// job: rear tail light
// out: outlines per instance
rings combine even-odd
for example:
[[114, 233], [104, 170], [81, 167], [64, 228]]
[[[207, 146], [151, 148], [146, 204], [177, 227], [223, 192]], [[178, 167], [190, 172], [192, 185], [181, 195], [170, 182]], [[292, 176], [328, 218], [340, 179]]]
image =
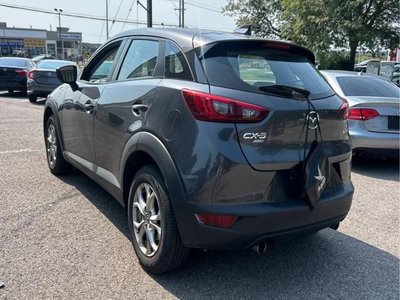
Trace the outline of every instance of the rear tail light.
[[206, 225], [223, 228], [231, 228], [237, 220], [238, 216], [223, 215], [205, 214], [195, 214], [196, 217], [199, 222]]
[[201, 92], [184, 89], [182, 92], [183, 97], [194, 118], [203, 121], [216, 122], [247, 123], [258, 122], [264, 119], [268, 115], [269, 110], [263, 107], [239, 101], [232, 99], [210, 94]]
[[33, 74], [34, 76], [34, 71], [32, 70], [33, 71], [29, 71], [27, 74], [28, 78], [30, 79], [34, 79]]
[[363, 121], [371, 119], [379, 115], [379, 114], [376, 110], [372, 109], [360, 108], [353, 108], [349, 110], [349, 114], [348, 119], [351, 120], [361, 120]]
[[348, 101], [344, 98], [342, 98], [343, 103], [342, 104], [339, 109], [343, 119], [345, 120], [348, 119], [349, 115], [349, 106]]
[[16, 70], [15, 73], [19, 75], [25, 76], [27, 73], [27, 71], [25, 70]]

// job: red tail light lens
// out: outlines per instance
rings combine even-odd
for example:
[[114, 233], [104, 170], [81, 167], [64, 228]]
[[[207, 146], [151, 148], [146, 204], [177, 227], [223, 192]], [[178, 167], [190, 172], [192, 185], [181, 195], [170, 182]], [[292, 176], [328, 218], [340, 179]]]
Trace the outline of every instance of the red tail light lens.
[[353, 108], [349, 110], [349, 115], [348, 119], [351, 120], [361, 120], [363, 121], [371, 119], [379, 115], [379, 114], [376, 110], [372, 109], [358, 108]]
[[34, 71], [32, 70], [33, 71], [29, 71], [27, 74], [28, 78], [30, 79], [34, 79], [33, 74]]
[[342, 104], [339, 109], [341, 113], [342, 117], [344, 120], [348, 119], [349, 115], [349, 106], [348, 101], [344, 98], [342, 98], [343, 103]]
[[206, 225], [223, 228], [231, 228], [237, 220], [238, 218], [237, 216], [223, 215], [203, 214], [195, 214], [196, 217], [199, 222]]
[[28, 73], [27, 72], [26, 70], [16, 70], [15, 73], [18, 73], [16, 74], [24, 76]]
[[219, 96], [206, 93], [183, 89], [182, 94], [186, 103], [192, 114], [195, 119], [203, 121], [216, 122], [247, 123], [258, 122], [264, 119], [268, 115], [269, 110], [263, 107]]

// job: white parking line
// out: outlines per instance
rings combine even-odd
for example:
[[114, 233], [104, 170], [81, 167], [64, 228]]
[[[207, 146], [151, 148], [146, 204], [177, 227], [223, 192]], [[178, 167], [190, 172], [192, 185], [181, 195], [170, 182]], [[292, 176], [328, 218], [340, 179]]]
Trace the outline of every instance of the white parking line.
[[44, 150], [33, 150], [28, 148], [26, 149], [10, 150], [0, 151], [0, 155], [5, 154], [24, 153], [25, 152], [40, 152]]
[[28, 100], [24, 100], [20, 102], [22, 102], [22, 103], [30, 101]]

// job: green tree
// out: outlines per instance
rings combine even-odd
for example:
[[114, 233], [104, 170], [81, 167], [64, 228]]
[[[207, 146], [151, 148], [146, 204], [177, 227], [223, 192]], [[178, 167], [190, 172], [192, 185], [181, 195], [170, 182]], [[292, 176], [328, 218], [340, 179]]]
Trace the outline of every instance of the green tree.
[[374, 48], [378, 45], [391, 48], [399, 44], [399, 18], [400, 12], [398, 0], [270, 0], [249, 0], [245, 1], [235, 0], [229, 0], [224, 12], [230, 15], [238, 17], [237, 24], [242, 25], [246, 23], [255, 24], [254, 30], [256, 34], [266, 37], [276, 36], [302, 44], [316, 51], [326, 51], [333, 47], [346, 47], [350, 49], [350, 62], [354, 64], [357, 47], [361, 45], [370, 48]]

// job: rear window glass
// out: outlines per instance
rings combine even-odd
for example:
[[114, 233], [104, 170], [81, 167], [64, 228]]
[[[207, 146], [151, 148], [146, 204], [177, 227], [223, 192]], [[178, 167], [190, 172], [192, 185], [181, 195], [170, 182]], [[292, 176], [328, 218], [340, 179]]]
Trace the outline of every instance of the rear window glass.
[[63, 62], [57, 61], [41, 61], [37, 63], [36, 68], [41, 69], [50, 69], [54, 70], [59, 67], [67, 65], [71, 65], [73, 64], [72, 62], [68, 62], [64, 61]]
[[0, 65], [3, 66], [23, 67], [26, 67], [28, 64], [28, 60], [17, 59], [1, 58], [0, 59]]
[[304, 56], [280, 49], [263, 48], [260, 43], [252, 43], [224, 42], [210, 45], [197, 49], [198, 54], [201, 60], [209, 81], [211, 85], [260, 93], [267, 93], [259, 88], [271, 85], [283, 85], [298, 88], [305, 89], [310, 92], [309, 99], [317, 99], [330, 96], [334, 93], [330, 87], [315, 68]]
[[345, 96], [360, 96], [383, 97], [400, 97], [400, 89], [391, 83], [379, 78], [370, 77], [354, 76], [348, 76], [344, 77], [338, 77], [337, 80]]

